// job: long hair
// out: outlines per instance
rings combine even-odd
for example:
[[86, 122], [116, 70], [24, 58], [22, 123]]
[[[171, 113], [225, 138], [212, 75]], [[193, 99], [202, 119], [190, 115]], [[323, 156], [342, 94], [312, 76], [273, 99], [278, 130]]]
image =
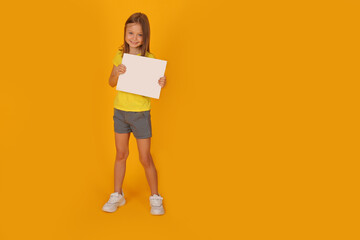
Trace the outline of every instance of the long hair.
[[140, 47], [140, 53], [141, 56], [145, 56], [147, 51], [148, 52], [150, 53], [150, 26], [149, 21], [147, 17], [144, 13], [139, 12], [131, 15], [127, 20], [125, 24], [124, 31], [124, 41], [123, 45], [118, 49], [123, 52], [122, 53], [122, 57], [124, 53], [129, 53], [130, 49], [130, 47], [128, 43], [127, 43], [125, 39], [126, 35], [126, 30], [127, 24], [132, 23], [138, 23], [141, 25], [143, 33], [143, 43]]

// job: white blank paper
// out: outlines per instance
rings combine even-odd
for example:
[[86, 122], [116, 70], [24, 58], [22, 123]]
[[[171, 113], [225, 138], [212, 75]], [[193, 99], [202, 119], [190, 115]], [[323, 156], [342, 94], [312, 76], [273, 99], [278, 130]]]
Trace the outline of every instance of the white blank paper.
[[159, 99], [160, 95], [161, 87], [158, 82], [159, 79], [164, 76], [166, 67], [167, 61], [147, 57], [124, 53], [122, 61], [122, 64], [126, 66], [126, 71], [124, 74], [120, 74], [118, 80], [116, 90], [122, 91], [140, 95], [149, 97]]

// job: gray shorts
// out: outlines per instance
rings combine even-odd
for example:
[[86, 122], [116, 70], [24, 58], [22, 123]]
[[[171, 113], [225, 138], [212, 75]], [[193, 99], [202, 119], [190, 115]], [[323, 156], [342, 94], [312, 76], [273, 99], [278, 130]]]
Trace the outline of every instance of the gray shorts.
[[138, 112], [134, 112], [124, 111], [114, 108], [114, 113], [113, 117], [114, 123], [114, 131], [117, 133], [126, 133], [133, 132], [134, 136], [138, 139], [142, 139], [152, 137], [151, 119], [150, 110], [146, 111]]

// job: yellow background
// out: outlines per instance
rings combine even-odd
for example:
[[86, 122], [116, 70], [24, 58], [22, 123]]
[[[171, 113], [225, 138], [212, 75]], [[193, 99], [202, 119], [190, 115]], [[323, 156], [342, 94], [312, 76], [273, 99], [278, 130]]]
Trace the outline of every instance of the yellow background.
[[[41, 1], [3, 1], [0, 12], [1, 30], [1, 121], [1, 195], [0, 200], [1, 212], [0, 239], [162, 239], [358, 239], [359, 209], [359, 116], [359, 5], [358, 1], [169, 1], [163, 0], [139, 1]], [[157, 218], [149, 214], [149, 190], [143, 169], [139, 161], [134, 136], [130, 141], [130, 151], [124, 185], [127, 204], [112, 214], [102, 212], [101, 208], [113, 190], [113, 170], [115, 151], [112, 114], [115, 89], [107, 85], [116, 49], [122, 44], [124, 23], [131, 14], [139, 11], [146, 13], [151, 25], [150, 49], [157, 58], [167, 60], [167, 86], [162, 90], [160, 100], [152, 100], [152, 121], [153, 127], [152, 152], [159, 177], [159, 193], [163, 195], [166, 215]]]

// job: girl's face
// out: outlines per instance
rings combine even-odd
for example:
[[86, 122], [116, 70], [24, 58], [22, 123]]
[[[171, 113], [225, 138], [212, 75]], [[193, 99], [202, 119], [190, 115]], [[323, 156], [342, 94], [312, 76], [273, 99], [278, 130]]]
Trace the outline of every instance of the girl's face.
[[143, 34], [141, 25], [138, 23], [129, 23], [128, 25], [127, 23], [125, 39], [128, 44], [129, 44], [130, 48], [136, 48], [140, 47], [143, 43]]

